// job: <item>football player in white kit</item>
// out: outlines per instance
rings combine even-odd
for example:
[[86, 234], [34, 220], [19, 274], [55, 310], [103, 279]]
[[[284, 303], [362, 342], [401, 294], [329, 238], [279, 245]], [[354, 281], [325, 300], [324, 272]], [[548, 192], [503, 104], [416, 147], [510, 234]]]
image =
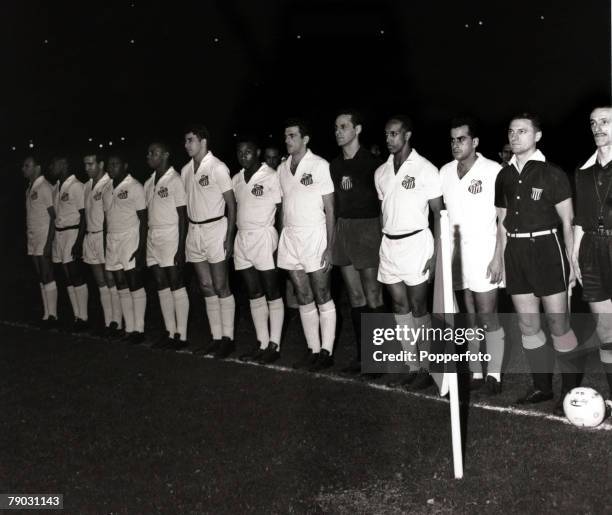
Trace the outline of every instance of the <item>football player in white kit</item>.
[[31, 257], [39, 282], [43, 306], [42, 327], [51, 329], [57, 326], [57, 290], [51, 257], [55, 228], [55, 214], [53, 202], [53, 187], [42, 174], [41, 165], [35, 157], [29, 156], [23, 162], [22, 171], [28, 183], [25, 196], [26, 208], [27, 252]]
[[109, 185], [111, 180], [104, 168], [105, 163], [103, 158], [98, 152], [90, 152], [84, 156], [83, 160], [85, 171], [90, 178], [84, 187], [84, 201], [86, 224], [86, 232], [83, 243], [83, 260], [90, 268], [95, 281], [99, 289], [100, 300], [103, 311], [105, 329], [102, 335], [111, 338], [118, 336], [121, 328], [122, 318], [121, 306], [118, 293], [112, 273], [105, 270], [105, 264], [104, 237], [103, 233], [104, 223], [103, 192]]
[[185, 261], [185, 243], [187, 224], [186, 202], [184, 185], [180, 175], [169, 163], [170, 152], [166, 144], [156, 141], [149, 146], [147, 154], [147, 163], [154, 171], [144, 186], [148, 212], [147, 265], [152, 272], [156, 282], [161, 309], [167, 333], [159, 340], [153, 344], [153, 348], [170, 348], [178, 350], [187, 346], [187, 327], [189, 307], [189, 300], [183, 280], [181, 269]]
[[[392, 300], [392, 305], [398, 325], [415, 326], [427, 330], [431, 325], [431, 317], [428, 311], [428, 282], [433, 276], [440, 231], [440, 214], [443, 204], [439, 175], [436, 167], [412, 148], [411, 143], [413, 128], [411, 120], [402, 114], [389, 119], [385, 127], [386, 142], [390, 155], [387, 161], [376, 170], [374, 178], [376, 188], [381, 201], [383, 233], [378, 274], [378, 280], [385, 284]], [[406, 363], [411, 370], [404, 377], [391, 383], [423, 390], [433, 382], [428, 372], [428, 360], [413, 362]], [[417, 351], [414, 347], [406, 347], [409, 343], [418, 345], [418, 351], [429, 352], [429, 342], [421, 338], [418, 342], [402, 342], [405, 351]], [[429, 228], [429, 209], [434, 213], [434, 237]]]
[[112, 272], [117, 287], [125, 324], [125, 341], [131, 344], [139, 344], [145, 342], [144, 327], [144, 320], [146, 308], [146, 295], [141, 272], [144, 262], [147, 237], [147, 213], [143, 186], [129, 174], [127, 164], [122, 156], [117, 153], [113, 153], [108, 156], [107, 170], [112, 181], [103, 193], [105, 220], [104, 226], [106, 270]]
[[[209, 150], [209, 133], [205, 126], [195, 125], [185, 130], [184, 134], [186, 151], [191, 160], [182, 168], [181, 175], [184, 183], [187, 197], [187, 212], [189, 224], [186, 242], [186, 260], [194, 266], [201, 290], [205, 298], [206, 310], [212, 335], [211, 343], [195, 348], [193, 352], [197, 354], [212, 354], [218, 358], [225, 358], [235, 350], [234, 333], [235, 301], [229, 287], [227, 260], [232, 255], [236, 216], [236, 204], [228, 167]], [[224, 215], [227, 206], [227, 217]]]
[[88, 288], [84, 278], [81, 262], [85, 229], [84, 198], [84, 185], [74, 174], [70, 174], [68, 159], [63, 156], [52, 159], [50, 172], [53, 179], [57, 180], [54, 191], [55, 225], [55, 234], [53, 244], [53, 263], [61, 263], [67, 279], [67, 289], [74, 315], [73, 331], [83, 331], [89, 329], [88, 316]]
[[[448, 211], [453, 245], [453, 281], [455, 290], [463, 290], [469, 324], [474, 327], [478, 324], [485, 328], [486, 351], [492, 357], [487, 366], [486, 385], [489, 394], [501, 393], [501, 368], [504, 352], [504, 330], [498, 321], [497, 310], [498, 289], [502, 278], [503, 262], [501, 252], [502, 244], [498, 240], [497, 214], [495, 206], [495, 180], [502, 167], [496, 162], [486, 158], [477, 151], [479, 141], [477, 124], [472, 118], [466, 117], [452, 120], [450, 134], [451, 149], [454, 160], [441, 168], [440, 177], [444, 201]], [[469, 364], [472, 374], [471, 389], [480, 388], [485, 382], [481, 362], [470, 360]], [[481, 341], [473, 338], [468, 345], [469, 352], [476, 355], [480, 351]]]
[[242, 170], [232, 178], [233, 187], [237, 203], [237, 225], [238, 229], [234, 245], [234, 263], [246, 285], [250, 305], [250, 309], [257, 337], [257, 343], [251, 351], [241, 356], [241, 360], [271, 363], [279, 358], [282, 327], [284, 319], [284, 306], [280, 290], [278, 273], [273, 257], [278, 245], [278, 233], [274, 226], [276, 218], [280, 217], [282, 199], [279, 178], [275, 170], [260, 161], [260, 149], [253, 139], [243, 138], [237, 144], [237, 158]]
[[278, 249], [278, 267], [288, 270], [296, 291], [300, 314], [308, 349], [303, 359], [294, 364], [294, 368], [307, 368], [313, 372], [333, 366], [332, 357], [336, 325], [336, 309], [330, 293], [331, 248], [335, 225], [334, 204], [334, 188], [327, 161], [311, 152], [307, 147], [310, 140], [310, 134], [304, 122], [297, 120], [288, 120], [285, 124], [285, 141], [289, 158], [280, 165], [278, 171], [283, 197], [283, 226]]

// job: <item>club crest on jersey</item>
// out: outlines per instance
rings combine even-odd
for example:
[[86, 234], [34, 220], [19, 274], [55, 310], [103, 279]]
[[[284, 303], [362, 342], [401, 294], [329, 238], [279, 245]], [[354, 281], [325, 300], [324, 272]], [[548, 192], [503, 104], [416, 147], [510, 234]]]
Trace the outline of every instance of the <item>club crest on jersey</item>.
[[102, 193], [100, 190], [93, 195], [93, 199], [96, 201], [99, 201], [102, 197]]
[[477, 194], [482, 192], [482, 182], [481, 180], [473, 179], [471, 182], [470, 186], [468, 187], [468, 191], [473, 194]]
[[69, 200], [69, 196], [68, 192], [63, 192], [60, 198], [61, 201], [65, 201], [64, 202]]
[[406, 175], [403, 180], [401, 184], [406, 189], [414, 189], [415, 187], [415, 178], [408, 175]]
[[543, 190], [542, 188], [532, 188], [531, 198], [535, 201], [540, 200]]
[[313, 181], [312, 174], [308, 173], [304, 173], [301, 178], [300, 181], [304, 186], [308, 186], [313, 184]]
[[164, 186], [163, 186], [159, 188], [157, 192], [161, 199], [162, 198], [167, 198], [169, 193], [168, 192], [168, 188]]
[[31, 200], [36, 200], [38, 197], [38, 195], [37, 191], [33, 191], [30, 196]]
[[255, 184], [252, 189], [251, 192], [254, 196], [259, 197], [263, 196], [264, 190], [264, 186], [260, 184]]
[[199, 180], [199, 184], [203, 187], [205, 187], [209, 185], [209, 177], [206, 175], [202, 175]]
[[127, 190], [123, 190], [119, 192], [117, 196], [119, 199], [124, 200], [128, 198], [128, 192]]

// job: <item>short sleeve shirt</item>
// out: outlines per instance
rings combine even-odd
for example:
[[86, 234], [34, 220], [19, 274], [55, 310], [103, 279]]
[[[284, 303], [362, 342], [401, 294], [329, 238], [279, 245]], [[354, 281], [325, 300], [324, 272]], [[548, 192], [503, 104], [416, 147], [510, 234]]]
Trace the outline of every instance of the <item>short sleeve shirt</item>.
[[155, 171], [144, 184], [146, 202], [148, 213], [148, 219], [149, 227], [154, 228], [168, 226], [176, 226], [179, 220], [177, 208], [186, 205], [186, 196], [183, 182], [180, 176], [172, 166], [155, 183]]
[[496, 207], [507, 209], [504, 226], [508, 232], [534, 232], [556, 228], [560, 223], [560, 219], [556, 210], [556, 205], [572, 196], [571, 188], [568, 178], [561, 168], [547, 161], [542, 153], [538, 150], [530, 157], [519, 174], [515, 155], [510, 161], [499, 173], [496, 182], [496, 192], [495, 203]]
[[122, 182], [115, 187], [112, 181], [103, 194], [104, 207], [107, 223], [107, 229], [109, 233], [122, 233], [140, 224], [137, 212], [146, 209], [144, 190], [143, 186], [129, 174], [122, 180]]
[[191, 220], [199, 222], [218, 217], [223, 216], [225, 211], [225, 201], [222, 193], [232, 190], [232, 183], [228, 167], [209, 151], [202, 160], [197, 170], [194, 170], [194, 163], [193, 159], [182, 168], [181, 174], [186, 191], [188, 216]]
[[26, 208], [26, 225], [28, 230], [31, 231], [42, 228], [48, 228], [50, 219], [48, 209], [53, 206], [53, 186], [47, 181], [45, 177], [41, 175], [34, 180], [28, 187], [25, 194]]
[[99, 232], [103, 230], [104, 216], [103, 200], [102, 198], [105, 190], [111, 181], [110, 177], [105, 173], [93, 186], [93, 179], [91, 179], [84, 185], [84, 202], [87, 227], [87, 232]]
[[375, 184], [379, 199], [382, 201], [383, 233], [391, 235], [400, 235], [424, 229], [429, 226], [429, 201], [442, 196], [441, 184], [438, 169], [430, 162], [413, 150], [395, 174], [394, 168], [393, 155], [389, 156], [388, 160], [375, 171]]
[[440, 178], [444, 200], [449, 216], [450, 227], [454, 229], [457, 225], [463, 242], [489, 236], [495, 236], [497, 232], [497, 217], [495, 205], [495, 188], [496, 178], [502, 166], [478, 153], [478, 157], [469, 171], [460, 180], [457, 170], [459, 161], [455, 160], [443, 166], [440, 171]]
[[243, 169], [232, 178], [233, 187], [237, 203], [237, 225], [239, 230], [250, 230], [273, 226], [277, 206], [282, 200], [279, 178], [278, 174], [266, 164], [262, 164], [260, 168], [253, 174], [248, 183], [245, 180]]
[[59, 228], [74, 226], [80, 224], [80, 210], [84, 209], [84, 184], [71, 174], [61, 185], [57, 183], [55, 188], [54, 197], [54, 204], [56, 216], [55, 225]]
[[[379, 216], [380, 210], [380, 205], [374, 182], [374, 173], [382, 162], [361, 146], [352, 159], [345, 159], [342, 154], [330, 162], [330, 171], [335, 191], [335, 212], [339, 218], [374, 218]], [[343, 178], [349, 178], [351, 181], [343, 181]]]
[[603, 166], [597, 160], [596, 152], [586, 163], [575, 172], [576, 198], [576, 213], [574, 223], [580, 226], [586, 231], [594, 231], [598, 229], [600, 215], [603, 219], [604, 227], [608, 230], [612, 229], [612, 161]]
[[325, 225], [325, 214], [322, 196], [334, 193], [334, 187], [330, 174], [329, 165], [327, 161], [308, 150], [298, 164], [295, 174], [291, 173], [291, 156], [279, 166], [278, 172], [283, 198], [283, 213], [284, 225], [288, 227], [313, 227]]

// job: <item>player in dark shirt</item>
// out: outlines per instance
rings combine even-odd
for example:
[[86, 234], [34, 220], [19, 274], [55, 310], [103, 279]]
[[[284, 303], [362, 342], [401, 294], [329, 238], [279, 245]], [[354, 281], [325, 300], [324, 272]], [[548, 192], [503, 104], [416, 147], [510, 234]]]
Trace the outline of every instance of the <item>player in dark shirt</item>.
[[374, 183], [374, 173], [381, 162], [366, 149], [360, 146], [359, 137], [362, 130], [362, 120], [357, 112], [350, 110], [340, 112], [335, 121], [335, 136], [342, 153], [330, 162], [331, 177], [334, 183], [337, 218], [332, 254], [332, 263], [340, 268], [351, 306], [351, 317], [355, 335], [356, 357], [343, 371], [350, 373], [358, 373], [361, 369], [361, 313], [383, 311], [382, 288], [377, 278], [380, 242], [381, 242], [380, 207]]
[[[500, 222], [500, 237], [505, 249], [504, 256], [507, 289], [518, 315], [524, 351], [533, 375], [534, 388], [516, 401], [520, 404], [542, 402], [553, 398], [552, 383], [553, 358], [540, 325], [540, 302], [544, 309], [562, 374], [562, 395], [554, 413], [562, 414], [562, 401], [565, 393], [580, 383], [581, 377], [574, 354], [579, 342], [569, 324], [568, 303], [568, 290], [575, 282], [574, 271], [567, 258], [573, 248], [572, 220], [573, 214], [570, 184], [564, 172], [558, 167], [548, 162], [536, 146], [543, 134], [538, 118], [527, 113], [512, 118], [507, 135], [514, 155], [498, 175], [496, 182], [496, 205]], [[563, 239], [559, 238], [558, 229], [561, 224]]]
[[577, 277], [583, 285], [583, 299], [588, 302], [592, 312], [597, 315], [597, 332], [600, 342], [600, 357], [612, 396], [612, 207], [610, 201], [610, 194], [612, 187], [612, 105], [594, 109], [590, 117], [590, 125], [598, 151], [575, 173], [576, 189], [576, 216], [574, 222], [574, 250], [572, 257]]

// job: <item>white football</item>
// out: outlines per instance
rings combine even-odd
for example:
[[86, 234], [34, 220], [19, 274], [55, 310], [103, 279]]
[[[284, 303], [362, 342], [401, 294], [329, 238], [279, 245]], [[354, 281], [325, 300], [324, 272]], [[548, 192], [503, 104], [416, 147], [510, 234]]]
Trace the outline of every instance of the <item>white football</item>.
[[602, 396], [594, 389], [587, 387], [577, 387], [568, 392], [565, 397], [563, 403], [564, 412], [569, 421], [574, 425], [578, 427], [595, 427], [602, 423], [606, 415], [606, 404]]

